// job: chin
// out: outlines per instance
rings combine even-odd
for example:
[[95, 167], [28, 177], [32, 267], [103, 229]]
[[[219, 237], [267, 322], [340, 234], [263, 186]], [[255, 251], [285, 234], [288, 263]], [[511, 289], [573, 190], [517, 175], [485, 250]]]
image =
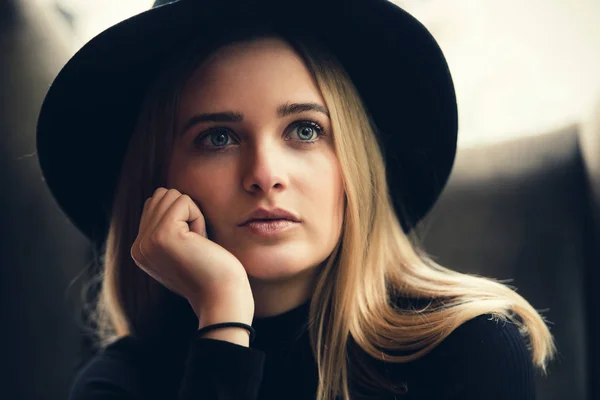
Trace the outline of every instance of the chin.
[[306, 257], [297, 257], [296, 254], [307, 254], [302, 252], [288, 250], [284, 252], [273, 249], [264, 248], [259, 251], [246, 252], [242, 255], [241, 253], [238, 257], [245, 269], [249, 277], [257, 280], [276, 281], [289, 279], [301, 274], [311, 268], [314, 263]]

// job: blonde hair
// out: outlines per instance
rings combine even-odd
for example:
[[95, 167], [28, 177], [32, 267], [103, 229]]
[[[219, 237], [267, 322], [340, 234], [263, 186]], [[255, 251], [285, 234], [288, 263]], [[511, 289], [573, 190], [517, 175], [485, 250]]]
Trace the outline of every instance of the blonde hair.
[[[478, 315], [489, 314], [517, 325], [531, 351], [534, 364], [546, 372], [546, 365], [556, 352], [552, 336], [542, 316], [522, 297], [509, 287], [494, 279], [456, 272], [437, 264], [420, 248], [415, 237], [405, 235], [393, 206], [387, 186], [384, 161], [375, 134], [375, 129], [352, 82], [334, 57], [312, 45], [293, 43], [304, 59], [322, 94], [330, 113], [336, 153], [341, 167], [346, 198], [344, 221], [340, 240], [323, 266], [311, 299], [309, 315], [309, 338], [318, 366], [318, 400], [331, 400], [338, 394], [349, 400], [349, 366], [346, 361], [355, 346], [371, 357], [388, 362], [403, 363], [418, 359], [432, 350], [460, 325]], [[103, 283], [93, 316], [97, 336], [102, 347], [123, 336], [158, 337], [168, 326], [173, 334], [189, 335], [197, 328], [191, 308], [137, 267], [129, 255], [136, 234], [143, 204], [156, 187], [164, 185], [164, 175], [174, 137], [172, 130], [178, 94], [190, 73], [208, 52], [204, 51], [195, 56], [181, 57], [156, 82], [147, 96], [125, 158], [116, 194], [106, 245], [104, 268], [97, 277]], [[396, 390], [387, 380], [352, 362], [359, 377], [368, 385]], [[418, 299], [430, 299], [426, 308], [399, 307], [390, 300], [401, 296]], [[408, 355], [389, 355], [389, 351], [407, 351]], [[164, 323], [170, 314], [172, 323]]]

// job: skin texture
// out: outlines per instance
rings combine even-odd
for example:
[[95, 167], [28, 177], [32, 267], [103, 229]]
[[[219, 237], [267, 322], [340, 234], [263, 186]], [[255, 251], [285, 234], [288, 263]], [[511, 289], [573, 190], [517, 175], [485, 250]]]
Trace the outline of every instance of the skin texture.
[[[331, 253], [340, 237], [343, 218], [344, 194], [340, 166], [335, 153], [330, 119], [327, 114], [312, 110], [281, 116], [277, 110], [283, 105], [297, 103], [314, 103], [326, 109], [325, 102], [300, 56], [285, 42], [276, 38], [264, 38], [229, 45], [216, 51], [197, 69], [184, 88], [176, 117], [177, 137], [168, 171], [168, 187], [188, 195], [199, 207], [206, 221], [208, 238], [229, 251], [241, 262], [248, 276], [255, 304], [255, 317], [278, 315], [303, 303], [311, 295], [319, 267]], [[248, 228], [238, 226], [257, 207], [287, 209], [302, 221], [276, 237], [265, 238], [252, 234]], [[199, 114], [231, 112], [243, 114], [242, 121], [204, 121], [189, 125], [190, 118]], [[323, 130], [323, 137], [310, 122], [318, 124]]]

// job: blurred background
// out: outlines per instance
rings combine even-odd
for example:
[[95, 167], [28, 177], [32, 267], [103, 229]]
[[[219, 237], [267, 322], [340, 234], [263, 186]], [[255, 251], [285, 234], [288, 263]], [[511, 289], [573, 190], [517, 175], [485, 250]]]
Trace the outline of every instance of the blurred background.
[[[598, 316], [600, 265], [600, 1], [591, 0], [395, 0], [428, 27], [446, 54], [455, 82], [459, 107], [459, 149], [452, 177], [439, 202], [418, 229], [426, 250], [440, 263], [460, 271], [505, 279], [548, 318], [560, 355], [549, 367], [549, 377], [537, 376], [538, 400], [600, 400], [600, 344], [600, 325]], [[44, 185], [35, 152], [35, 126], [41, 102], [52, 80], [70, 57], [91, 38], [113, 24], [151, 7], [151, 0], [0, 0], [0, 189], [0, 303], [1, 389], [6, 399], [65, 399], [74, 373], [92, 354], [82, 332], [82, 293], [92, 252], [83, 236], [63, 216]]]

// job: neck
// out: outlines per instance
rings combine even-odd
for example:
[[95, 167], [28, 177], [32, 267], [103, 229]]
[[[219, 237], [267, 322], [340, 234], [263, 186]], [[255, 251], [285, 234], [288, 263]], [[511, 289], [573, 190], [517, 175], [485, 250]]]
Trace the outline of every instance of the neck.
[[262, 318], [276, 316], [282, 314], [303, 304], [312, 296], [318, 275], [318, 268], [312, 268], [292, 277], [284, 280], [270, 281], [257, 279], [249, 276], [249, 279], [255, 303], [255, 317]]

